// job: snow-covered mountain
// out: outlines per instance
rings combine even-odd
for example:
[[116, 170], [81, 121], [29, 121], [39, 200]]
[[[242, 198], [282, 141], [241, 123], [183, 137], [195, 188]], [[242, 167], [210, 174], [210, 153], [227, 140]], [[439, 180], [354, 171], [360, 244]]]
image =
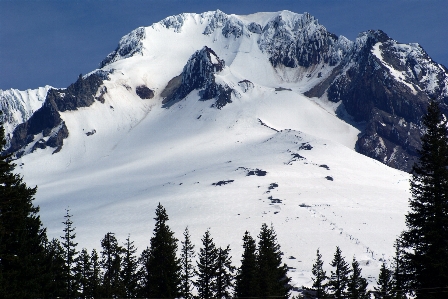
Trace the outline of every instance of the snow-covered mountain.
[[[448, 112], [447, 69], [433, 61], [418, 44], [399, 44], [381, 31], [365, 31], [354, 41], [330, 33], [311, 15], [286, 11], [239, 16], [219, 11], [172, 16], [150, 26], [138, 28], [122, 38], [117, 48], [100, 63], [100, 68], [80, 78], [66, 89], [49, 89], [42, 107], [26, 119], [8, 124], [12, 133], [9, 151], [16, 155], [20, 171], [29, 185], [38, 184], [37, 204], [41, 206], [42, 218], [52, 236], [59, 236], [65, 208], [71, 207], [80, 246], [99, 247], [99, 241], [106, 232], [113, 231], [123, 240], [129, 232], [141, 250], [149, 244], [154, 210], [159, 201], [166, 207], [178, 239], [187, 224], [198, 248], [202, 235], [208, 227], [218, 246], [231, 244], [235, 263], [240, 259], [243, 231], [248, 230], [256, 237], [262, 222], [274, 224], [295, 286], [311, 285], [310, 272], [317, 247], [329, 263], [337, 244], [349, 259], [355, 254], [369, 276], [377, 276], [381, 261], [393, 255], [393, 242], [403, 228], [409, 193], [408, 173], [387, 166], [409, 171], [415, 158], [421, 132], [420, 119], [430, 96], [437, 99]], [[11, 103], [1, 107], [15, 107]]]

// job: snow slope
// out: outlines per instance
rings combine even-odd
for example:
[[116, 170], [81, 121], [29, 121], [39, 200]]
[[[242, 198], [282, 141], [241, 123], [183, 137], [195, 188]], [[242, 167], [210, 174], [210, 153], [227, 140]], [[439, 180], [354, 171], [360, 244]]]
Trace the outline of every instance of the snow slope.
[[[348, 261], [355, 255], [363, 267], [365, 276], [377, 277], [382, 258], [389, 259], [393, 254], [393, 242], [403, 228], [409, 193], [409, 175], [354, 152], [354, 147], [359, 131], [335, 116], [334, 106], [324, 100], [314, 101], [302, 95], [312, 80], [286, 79], [279, 70], [272, 67], [266, 53], [260, 49], [249, 24], [257, 23], [263, 26], [278, 16], [300, 18], [288, 12], [258, 14], [246, 16], [225, 16], [220, 11], [201, 14], [185, 14], [169, 18], [124, 37], [119, 46], [102, 64], [102, 69], [109, 73], [109, 80], [103, 81], [107, 90], [103, 103], [96, 101], [92, 106], [60, 113], [70, 133], [60, 152], [52, 155], [53, 148], [39, 149], [18, 159], [18, 169], [29, 186], [39, 185], [35, 203], [41, 206], [41, 216], [50, 237], [60, 237], [66, 208], [70, 208], [76, 228], [78, 246], [98, 249], [100, 240], [108, 231], [115, 232], [119, 240], [124, 241], [129, 232], [140, 250], [148, 246], [153, 227], [154, 210], [159, 202], [166, 208], [170, 219], [169, 224], [180, 240], [187, 225], [198, 250], [200, 246], [200, 239], [208, 227], [218, 246], [231, 245], [234, 263], [238, 265], [242, 251], [242, 236], [247, 229], [255, 238], [263, 222], [274, 225], [295, 286], [312, 285], [310, 272], [316, 251], [319, 247], [328, 269], [336, 246], [340, 246]], [[232, 87], [232, 102], [219, 109], [211, 107], [213, 100], [203, 101], [197, 89], [168, 108], [163, 107], [161, 94], [170, 79], [180, 74], [191, 55], [205, 46], [211, 47], [225, 63], [224, 69], [214, 75], [217, 83]], [[143, 100], [135, 93], [136, 87], [144, 85], [155, 91], [155, 98]], [[265, 171], [266, 175], [250, 175], [257, 170]], [[251, 80], [252, 86], [242, 84], [243, 80]], [[231, 32], [226, 38], [223, 32]]]

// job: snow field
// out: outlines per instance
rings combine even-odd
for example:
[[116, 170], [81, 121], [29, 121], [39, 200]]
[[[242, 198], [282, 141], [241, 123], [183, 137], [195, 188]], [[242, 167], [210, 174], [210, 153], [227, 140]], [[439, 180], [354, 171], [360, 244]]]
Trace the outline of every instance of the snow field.
[[[377, 278], [382, 258], [389, 259], [393, 256], [393, 241], [403, 229], [409, 191], [409, 175], [356, 153], [353, 147], [360, 131], [334, 116], [335, 105], [323, 99], [309, 99], [300, 94], [311, 86], [309, 81], [286, 80], [276, 72], [254, 41], [244, 35], [238, 39], [223, 38], [220, 27], [208, 36], [202, 34], [207, 24], [197, 16], [186, 14], [180, 33], [157, 24], [146, 28], [143, 54], [117, 61], [104, 68], [111, 71], [104, 103], [96, 102], [91, 107], [61, 113], [70, 133], [59, 153], [51, 155], [52, 149], [39, 150], [20, 159], [18, 169], [29, 186], [38, 185], [35, 203], [41, 207], [40, 214], [49, 236], [58, 238], [62, 233], [65, 209], [70, 207], [80, 248], [99, 249], [101, 238], [108, 232], [115, 232], [119, 241], [124, 242], [129, 232], [140, 252], [147, 247], [152, 234], [155, 208], [159, 202], [165, 207], [170, 218], [169, 224], [181, 241], [185, 226], [189, 227], [193, 242], [199, 250], [204, 232], [209, 228], [217, 246], [231, 246], [234, 265], [239, 266], [242, 250], [242, 238], [246, 229], [256, 238], [262, 223], [273, 224], [294, 284], [311, 286], [311, 269], [318, 247], [322, 253], [328, 275], [336, 246], [340, 246], [348, 263], [355, 255], [363, 267], [363, 275]], [[206, 44], [227, 62], [226, 68], [216, 76], [218, 81], [226, 83], [238, 92], [232, 95], [232, 102], [220, 110], [210, 107], [214, 100], [200, 102], [197, 90], [168, 109], [162, 107], [160, 94], [169, 80], [180, 74], [189, 57]], [[143, 84], [156, 91], [154, 99], [142, 100], [135, 93], [135, 88]], [[266, 20], [276, 15], [261, 13], [240, 18], [245, 22]], [[255, 87], [245, 92], [237, 83], [245, 79], [250, 80]], [[266, 170], [266, 176], [248, 175], [249, 170]], [[278, 90], [279, 86], [292, 90]]]

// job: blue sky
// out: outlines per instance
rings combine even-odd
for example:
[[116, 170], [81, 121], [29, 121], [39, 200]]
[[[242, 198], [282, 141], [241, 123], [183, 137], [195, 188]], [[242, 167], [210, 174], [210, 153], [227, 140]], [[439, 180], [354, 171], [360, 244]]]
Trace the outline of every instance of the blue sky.
[[331, 32], [337, 35], [343, 35], [354, 41], [359, 32], [371, 29], [381, 29], [397, 41], [406, 43], [419, 42], [435, 61], [448, 66], [448, 0], [442, 0], [256, 0], [230, 0], [224, 1], [204, 0], [65, 0], [0, 0], [0, 89], [18, 88], [22, 90], [47, 85], [58, 87], [66, 87], [76, 80], [77, 76], [92, 71], [107, 54], [114, 50], [121, 36], [140, 26], [148, 26], [168, 16], [185, 12], [201, 12], [219, 9], [228, 14], [247, 14], [262, 11], [277, 11], [285, 9], [299, 13], [308, 12], [314, 16]]

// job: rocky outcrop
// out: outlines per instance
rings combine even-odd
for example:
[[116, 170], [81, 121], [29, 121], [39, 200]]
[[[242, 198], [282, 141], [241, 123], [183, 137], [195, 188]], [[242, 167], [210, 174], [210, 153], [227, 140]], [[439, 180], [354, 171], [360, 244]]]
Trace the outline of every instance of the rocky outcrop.
[[364, 131], [359, 137], [356, 144], [357, 151], [365, 155], [375, 159], [391, 167], [407, 171], [411, 171], [413, 164], [417, 161], [418, 151], [420, 147], [420, 137], [423, 132], [420, 126], [412, 122], [408, 122], [403, 118], [388, 113], [373, 107], [371, 112], [371, 116]]
[[207, 100], [216, 99], [212, 106], [220, 109], [227, 104], [232, 102], [231, 99], [232, 89], [225, 84], [218, 84], [215, 79], [215, 74], [221, 72], [225, 66], [225, 62], [219, 58], [213, 50], [205, 46], [200, 50], [195, 52], [190, 58], [184, 67], [181, 75], [175, 78], [182, 78], [179, 86], [172, 92], [166, 91], [171, 88], [172, 90], [172, 85], [179, 81], [174, 79], [170, 81], [162, 94], [168, 95], [163, 101], [164, 107], [168, 108], [179, 101], [183, 99], [194, 90], [199, 90], [200, 100], [206, 101]]
[[77, 81], [65, 89], [59, 90], [54, 89], [49, 92], [47, 96], [47, 99], [53, 100], [57, 107], [57, 110], [62, 112], [70, 110], [75, 110], [80, 107], [88, 107], [94, 103], [96, 94], [103, 81], [103, 77], [97, 74], [93, 74], [85, 78], [80, 75]]
[[116, 61], [137, 55], [142, 55], [143, 47], [143, 41], [145, 37], [145, 27], [139, 27], [128, 34], [122, 37], [116, 49], [107, 56], [100, 64], [100, 69], [107, 65]]
[[[290, 83], [306, 82], [310, 89], [304, 93], [309, 97], [322, 97], [340, 105], [337, 111], [345, 121], [348, 114], [351, 123], [357, 124], [362, 131], [356, 144], [356, 151], [399, 169], [409, 171], [417, 157], [423, 130], [421, 123], [429, 99], [434, 99], [440, 103], [443, 112], [448, 116], [448, 69], [434, 62], [418, 44], [400, 44], [379, 30], [362, 32], [354, 42], [329, 32], [314, 17], [307, 13], [301, 14], [285, 11], [243, 17], [227, 14], [218, 10], [199, 14], [182, 14], [169, 17], [147, 28], [140, 27], [123, 37], [115, 50], [102, 61], [100, 66], [113, 71], [108, 65], [116, 61], [145, 53], [144, 45], [150, 47], [151, 42], [144, 42], [152, 28], [156, 31], [167, 30], [180, 34], [198, 24], [201, 31], [194, 34], [214, 42], [218, 40], [226, 45], [221, 51], [234, 50], [246, 39], [252, 39], [251, 44], [256, 45], [265, 54], [280, 80]], [[168, 108], [184, 99], [194, 91], [199, 95], [199, 101], [211, 101], [211, 107], [219, 109], [232, 102], [232, 96], [239, 98], [245, 93], [250, 93], [255, 85], [246, 79], [236, 83], [221, 75], [225, 64], [211, 48], [205, 47], [192, 55], [179, 75], [170, 80], [160, 95], [163, 99], [163, 107]], [[96, 76], [81, 78], [66, 89], [49, 91], [43, 108], [25, 124], [20, 125], [11, 140], [11, 150], [20, 150], [32, 143], [38, 148], [47, 146], [50, 134], [56, 134], [56, 128], [62, 130], [52, 145], [60, 143], [68, 133], [63, 128], [58, 112], [90, 106], [95, 100], [104, 102], [103, 95], [108, 91], [100, 84], [108, 75], [97, 71]], [[135, 92], [141, 99], [151, 99], [155, 92], [143, 85], [136, 87]], [[42, 140], [36, 141], [37, 135], [42, 133]]]
[[244, 93], [248, 92], [254, 88], [254, 84], [250, 81], [246, 79], [245, 80], [239, 81], [238, 84], [242, 89]]
[[333, 66], [337, 65], [350, 51], [353, 43], [344, 37], [339, 37], [327, 31], [325, 27], [319, 24], [314, 17], [307, 13], [301, 15], [288, 12], [282, 12], [264, 27], [261, 34], [259, 43], [260, 49], [268, 54], [271, 64], [275, 67], [281, 65], [292, 68], [300, 66], [306, 68], [324, 63]]
[[366, 128], [361, 134], [357, 143], [357, 151], [368, 156], [376, 159], [392, 167], [410, 172], [417, 157], [422, 133], [421, 119], [426, 110], [427, 103], [431, 97], [440, 102], [443, 111], [448, 112], [446, 86], [448, 81], [446, 74], [441, 67], [432, 61], [420, 46], [415, 44], [409, 45], [400, 44], [393, 40], [381, 31], [370, 31], [360, 34], [355, 43], [350, 59], [335, 79], [329, 85], [327, 92], [328, 100], [335, 102], [341, 102], [348, 113], [358, 122], [366, 122]]
[[16, 126], [28, 120], [32, 115], [36, 111], [43, 105], [48, 92], [52, 87], [47, 85], [47, 86], [36, 89], [30, 89], [22, 91], [16, 89], [0, 90], [0, 110], [2, 111], [2, 115], [0, 115], [0, 120], [4, 127], [6, 140], [6, 147], [10, 147], [10, 139]]
[[[70, 110], [75, 110], [81, 107], [87, 107], [93, 104], [95, 100], [101, 101], [101, 98], [106, 89], [101, 89], [102, 83], [105, 78], [103, 73], [94, 73], [84, 78], [80, 75], [77, 81], [65, 89], [50, 89], [47, 94], [45, 101], [42, 107], [35, 112], [27, 121], [18, 125], [13, 132], [9, 147], [7, 153], [14, 153], [18, 157], [28, 152], [32, 152], [38, 148], [44, 148], [49, 147], [54, 148], [53, 153], [57, 153], [62, 147], [64, 139], [68, 137], [69, 132], [59, 113]], [[99, 90], [100, 97], [96, 96]]]
[[154, 91], [148, 88], [148, 87], [144, 85], [141, 85], [136, 87], [136, 94], [142, 99], [152, 99], [154, 96]]

